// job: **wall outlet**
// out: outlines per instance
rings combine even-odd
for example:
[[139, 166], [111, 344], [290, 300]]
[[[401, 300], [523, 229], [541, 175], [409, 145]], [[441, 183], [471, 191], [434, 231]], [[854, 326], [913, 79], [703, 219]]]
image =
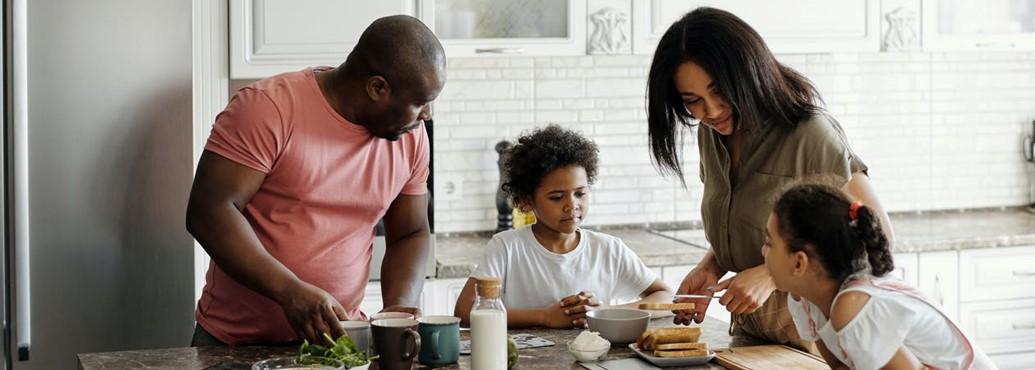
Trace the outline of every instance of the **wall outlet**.
[[463, 193], [463, 180], [461, 175], [457, 174], [444, 174], [442, 175], [436, 175], [434, 181], [434, 198], [441, 200], [459, 200]]

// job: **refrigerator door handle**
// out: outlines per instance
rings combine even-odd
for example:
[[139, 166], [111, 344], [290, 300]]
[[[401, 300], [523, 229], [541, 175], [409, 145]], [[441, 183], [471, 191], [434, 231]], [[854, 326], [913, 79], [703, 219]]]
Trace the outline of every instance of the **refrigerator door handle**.
[[13, 265], [15, 283], [13, 287], [15, 304], [13, 312], [15, 328], [13, 342], [17, 345], [18, 361], [28, 361], [31, 343], [30, 278], [29, 202], [28, 144], [27, 23], [27, 0], [11, 0], [11, 47], [12, 85], [13, 125], [11, 134], [13, 141], [13, 195], [12, 199], [13, 209], [12, 221], [14, 226], [13, 231]]

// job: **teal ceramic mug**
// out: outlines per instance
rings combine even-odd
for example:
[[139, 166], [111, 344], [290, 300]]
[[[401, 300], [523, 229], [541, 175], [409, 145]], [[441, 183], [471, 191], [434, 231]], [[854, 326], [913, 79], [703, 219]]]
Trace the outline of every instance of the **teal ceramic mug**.
[[452, 316], [427, 316], [418, 319], [418, 331], [423, 342], [419, 354], [419, 362], [426, 365], [441, 365], [454, 363], [458, 361], [460, 344], [459, 325], [460, 319]]

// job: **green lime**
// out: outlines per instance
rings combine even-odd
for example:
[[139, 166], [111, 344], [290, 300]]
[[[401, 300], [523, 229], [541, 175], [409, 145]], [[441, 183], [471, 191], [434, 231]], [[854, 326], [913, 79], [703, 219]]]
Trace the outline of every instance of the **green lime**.
[[516, 343], [508, 337], [508, 369], [513, 368], [517, 364], [518, 358], [518, 351]]

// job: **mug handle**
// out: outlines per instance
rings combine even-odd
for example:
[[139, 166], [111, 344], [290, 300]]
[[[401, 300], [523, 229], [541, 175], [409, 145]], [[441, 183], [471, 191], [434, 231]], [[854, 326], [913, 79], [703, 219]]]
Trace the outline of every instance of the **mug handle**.
[[430, 344], [431, 342], [431, 348], [436, 349], [440, 349], [433, 353], [433, 360], [441, 360], [442, 356], [441, 355], [441, 350], [439, 346], [439, 337], [440, 331], [436, 330], [431, 333]]
[[[411, 329], [406, 329], [404, 336], [413, 339], [411, 340], [407, 340], [407, 347], [413, 347], [405, 350], [402, 356], [403, 360], [412, 360], [420, 350], [421, 343], [421, 339], [419, 334], [415, 330]], [[412, 345], [409, 343], [413, 343]]]

